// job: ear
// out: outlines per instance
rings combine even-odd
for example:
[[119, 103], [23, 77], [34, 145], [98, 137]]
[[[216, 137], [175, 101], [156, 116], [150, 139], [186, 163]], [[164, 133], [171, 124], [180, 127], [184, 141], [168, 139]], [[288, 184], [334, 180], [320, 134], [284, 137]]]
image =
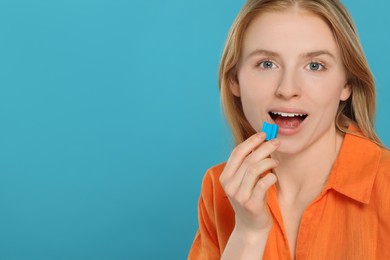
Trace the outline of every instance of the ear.
[[351, 95], [352, 91], [352, 86], [350, 84], [346, 84], [342, 90], [340, 96], [340, 100], [343, 101], [347, 100]]
[[239, 97], [240, 97], [241, 93], [240, 95], [240, 88], [239, 84], [237, 80], [232, 79], [230, 80], [229, 81], [229, 85], [230, 89], [234, 96]]

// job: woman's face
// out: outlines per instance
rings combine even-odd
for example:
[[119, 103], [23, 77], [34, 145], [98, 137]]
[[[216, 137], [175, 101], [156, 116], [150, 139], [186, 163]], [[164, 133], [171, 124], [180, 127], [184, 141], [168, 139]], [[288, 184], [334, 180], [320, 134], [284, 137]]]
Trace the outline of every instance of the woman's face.
[[278, 151], [291, 154], [298, 153], [317, 141], [328, 142], [336, 135], [335, 118], [339, 102], [348, 98], [351, 93], [350, 87], [346, 84], [346, 72], [343, 65], [338, 47], [331, 31], [327, 24], [319, 16], [297, 9], [291, 9], [284, 12], [271, 12], [262, 14], [252, 21], [245, 34], [240, 62], [238, 66], [238, 83], [231, 84], [231, 89], [234, 95], [241, 97], [244, 112], [247, 119], [254, 129], [259, 132], [264, 121], [278, 125], [281, 145]]

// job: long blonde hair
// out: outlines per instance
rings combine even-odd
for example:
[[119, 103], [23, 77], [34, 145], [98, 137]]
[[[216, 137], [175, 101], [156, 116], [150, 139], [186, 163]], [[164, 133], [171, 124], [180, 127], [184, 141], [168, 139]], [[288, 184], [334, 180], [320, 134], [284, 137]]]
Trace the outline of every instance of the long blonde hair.
[[341, 53], [341, 57], [347, 72], [347, 79], [352, 91], [351, 96], [345, 101], [340, 102], [336, 117], [336, 129], [343, 133], [348, 133], [348, 127], [351, 123], [356, 125], [365, 137], [371, 140], [382, 147], [384, 146], [376, 134], [374, 129], [376, 102], [375, 85], [374, 80], [359, 40], [355, 26], [350, 15], [343, 5], [337, 0], [248, 0], [240, 11], [231, 27], [228, 35], [220, 64], [219, 73], [219, 87], [221, 95], [221, 101], [224, 112], [232, 132], [236, 145], [245, 140], [256, 132], [249, 123], [244, 114], [240, 98], [233, 95], [230, 89], [230, 83], [237, 81], [237, 68], [240, 60], [244, 34], [249, 25], [255, 17], [265, 12], [280, 11], [296, 6], [313, 13], [322, 18], [329, 26], [332, 31]]

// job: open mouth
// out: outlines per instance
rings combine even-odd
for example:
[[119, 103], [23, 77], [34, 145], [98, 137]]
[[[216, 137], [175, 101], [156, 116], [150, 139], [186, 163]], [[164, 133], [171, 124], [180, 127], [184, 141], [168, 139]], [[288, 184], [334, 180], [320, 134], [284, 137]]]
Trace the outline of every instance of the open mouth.
[[291, 113], [275, 111], [272, 111], [268, 113], [270, 116], [274, 121], [280, 128], [286, 128], [291, 129], [296, 128], [307, 118], [308, 114]]

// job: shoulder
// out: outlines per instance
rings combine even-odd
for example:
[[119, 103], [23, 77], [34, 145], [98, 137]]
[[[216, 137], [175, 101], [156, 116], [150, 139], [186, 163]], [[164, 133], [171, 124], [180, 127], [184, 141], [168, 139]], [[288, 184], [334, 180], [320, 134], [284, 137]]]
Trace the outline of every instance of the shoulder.
[[225, 167], [226, 163], [222, 163], [208, 169], [203, 179], [202, 185], [202, 189], [200, 199], [200, 203], [203, 213], [206, 213], [208, 217], [213, 224], [217, 230], [223, 230], [231, 228], [234, 217], [234, 213], [229, 201], [220, 183], [219, 178]]
[[223, 223], [226, 221], [230, 221], [234, 216], [229, 200], [219, 180], [220, 177], [225, 167], [226, 163], [222, 163], [212, 167], [208, 169], [203, 179], [200, 200], [208, 214], [214, 218], [219, 219], [223, 218], [224, 220], [218, 222]]
[[378, 174], [377, 178], [383, 178], [387, 180], [387, 182], [390, 182], [390, 151], [386, 149], [382, 148], [380, 150], [380, 156], [379, 158], [377, 168], [378, 166]]
[[224, 248], [232, 231], [234, 227], [235, 221], [235, 214], [233, 209], [226, 194], [223, 189], [220, 183], [219, 179], [225, 167], [226, 163], [222, 163], [208, 169], [203, 179], [201, 195], [200, 200], [200, 204], [202, 212], [202, 219], [209, 219], [209, 230], [214, 229], [217, 235], [218, 239], [219, 246], [222, 250]]
[[219, 178], [225, 167], [226, 163], [227, 162], [223, 162], [208, 169], [205, 174], [203, 178], [202, 185], [202, 197], [210, 197], [210, 196], [214, 197], [220, 195], [220, 196], [225, 194], [224, 193], [220, 184]]
[[379, 229], [380, 234], [387, 239], [390, 234], [390, 223], [388, 219], [390, 215], [390, 151], [385, 149], [381, 149], [381, 153], [380, 158], [378, 164], [378, 169], [374, 184], [370, 203], [375, 207], [376, 211], [376, 217], [378, 221]]
[[385, 167], [389, 169], [390, 165], [390, 150], [382, 148], [381, 151], [381, 155], [380, 166]]
[[390, 215], [390, 151], [386, 149], [380, 148], [380, 157], [378, 161], [377, 168], [377, 172], [374, 184], [374, 188], [373, 191], [377, 198], [381, 198], [376, 201], [380, 205], [379, 209], [386, 210]]
[[226, 163], [227, 162], [222, 162], [224, 163], [221, 163], [212, 167], [207, 170], [205, 176], [204, 174], [203, 182], [209, 182], [209, 181], [213, 182], [218, 181], [219, 183], [219, 178], [222, 173], [225, 167]]

